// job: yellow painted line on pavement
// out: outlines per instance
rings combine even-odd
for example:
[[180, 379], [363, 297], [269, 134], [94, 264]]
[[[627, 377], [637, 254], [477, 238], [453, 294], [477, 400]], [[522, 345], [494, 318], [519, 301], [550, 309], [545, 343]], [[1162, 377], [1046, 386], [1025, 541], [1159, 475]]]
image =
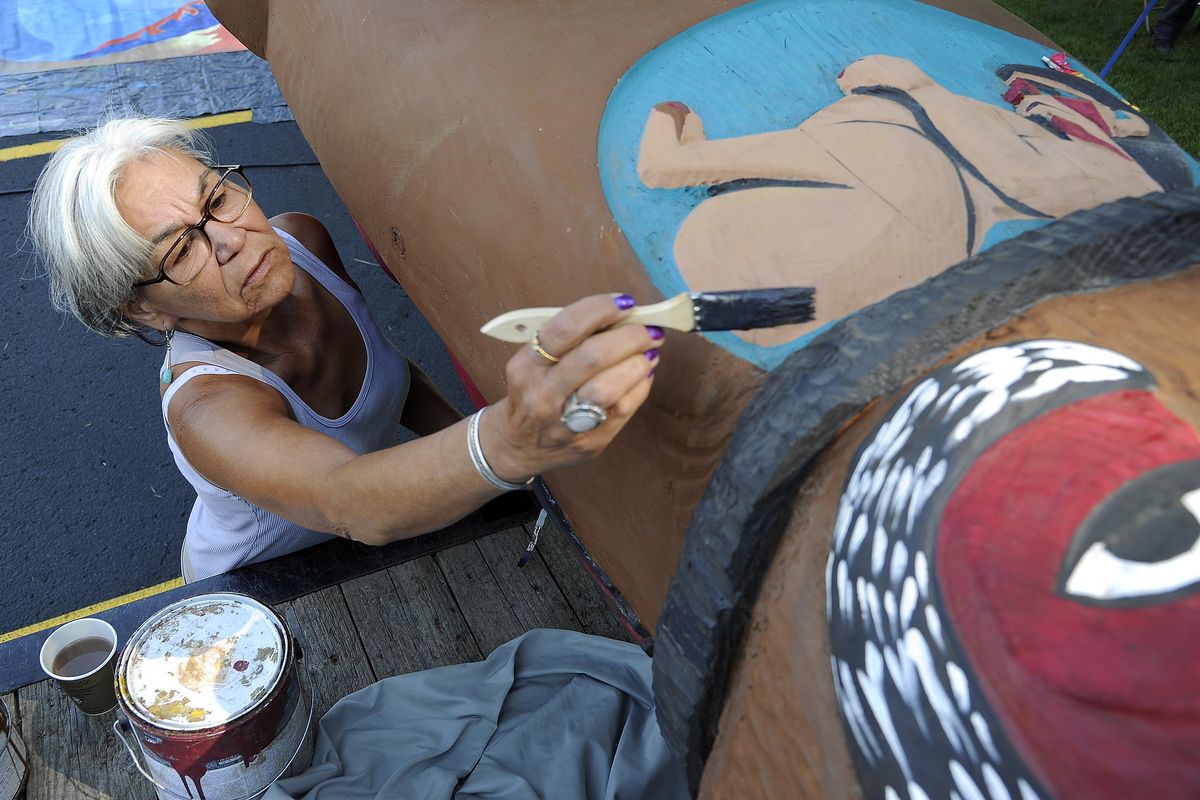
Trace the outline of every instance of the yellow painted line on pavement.
[[248, 122], [252, 121], [252, 110], [243, 110], [185, 120], [186, 127], [197, 129], [201, 129]]
[[77, 619], [82, 618], [141, 599], [165, 592], [184, 585], [182, 578], [177, 578], [162, 583], [101, 602], [0, 635], [0, 644]]
[[[63, 138], [4, 148], [0, 148], [0, 162], [49, 154], [57, 150], [67, 139]], [[252, 121], [252, 110], [243, 110], [190, 119], [183, 121], [188, 128], [201, 129], [248, 122]]]

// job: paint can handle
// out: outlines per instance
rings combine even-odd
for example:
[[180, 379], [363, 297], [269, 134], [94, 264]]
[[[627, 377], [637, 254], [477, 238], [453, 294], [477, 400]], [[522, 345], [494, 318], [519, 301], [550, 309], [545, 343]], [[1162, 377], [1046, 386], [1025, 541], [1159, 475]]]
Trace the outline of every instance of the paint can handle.
[[158, 782], [143, 766], [133, 746], [126, 737], [125, 731], [132, 733], [132, 727], [127, 720], [118, 715], [112, 726], [114, 733], [124, 746], [138, 772], [149, 782], [159, 790], [161, 797], [164, 792], [167, 797], [183, 800], [190, 800], [187, 796], [179, 794]]
[[[122, 742], [138, 772], [159, 791], [160, 798], [166, 797], [178, 800], [195, 800], [189, 796], [177, 793], [157, 781], [143, 765], [134, 746], [126, 736], [126, 731], [132, 734], [132, 724], [119, 713], [112, 727], [118, 739]], [[272, 784], [285, 774], [306, 743], [311, 733], [315, 707], [311, 678], [303, 672], [303, 691], [307, 693], [308, 713], [305, 728], [295, 751], [284, 768], [268, 785]], [[260, 796], [264, 790], [260, 789], [232, 800], [250, 800], [250, 798]]]
[[298, 662], [304, 660], [304, 654], [307, 649], [307, 641], [304, 635], [303, 628], [294, 610], [290, 607], [284, 611], [284, 618], [293, 641], [296, 647], [296, 658]]

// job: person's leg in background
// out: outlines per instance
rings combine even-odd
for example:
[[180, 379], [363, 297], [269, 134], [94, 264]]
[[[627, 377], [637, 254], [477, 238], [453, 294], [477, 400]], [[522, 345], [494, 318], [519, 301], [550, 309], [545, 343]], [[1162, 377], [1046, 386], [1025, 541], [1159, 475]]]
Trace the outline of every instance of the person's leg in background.
[[1153, 31], [1153, 46], [1159, 53], [1167, 53], [1171, 51], [1179, 35], [1191, 20], [1200, 0], [1166, 0], [1157, 18]]

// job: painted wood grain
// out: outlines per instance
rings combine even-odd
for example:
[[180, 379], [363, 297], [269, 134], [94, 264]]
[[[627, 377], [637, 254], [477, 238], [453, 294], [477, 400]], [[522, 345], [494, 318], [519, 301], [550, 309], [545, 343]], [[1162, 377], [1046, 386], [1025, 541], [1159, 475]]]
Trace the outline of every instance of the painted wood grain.
[[[930, 370], [967, 346], [1007, 338], [1020, 316], [1043, 298], [1127, 287], [1126, 292], [1159, 292], [1153, 281], [1178, 273], [1200, 260], [1195, 232], [1200, 228], [1200, 190], [1190, 189], [1119, 201], [1071, 216], [1000, 244], [928, 281], [917, 291], [895, 296], [864, 311], [789, 358], [742, 416], [741, 427], [694, 518], [655, 641], [655, 698], [664, 737], [687, 756], [689, 777], [696, 790], [715, 736], [732, 743], [742, 711], [724, 707], [733, 665], [762, 657], [742, 636], [763, 636], [762, 624], [751, 612], [784, 530], [793, 530], [790, 517], [797, 496], [828, 500], [819, 490], [810, 495], [809, 472], [826, 448], [854, 447], [845, 430], [871, 403]], [[773, 684], [779, 691], [758, 693], [757, 703], [766, 717], [779, 715], [783, 685], [796, 705], [815, 718], [812, 759], [755, 752], [751, 738], [741, 750], [754, 758], [729, 773], [730, 779], [757, 781], [771, 773], [780, 786], [796, 787], [800, 779], [786, 770], [775, 775], [759, 756], [793, 765], [821, 763], [829, 786], [845, 786], [851, 771], [836, 706], [829, 702], [834, 688], [828, 671], [782, 667], [752, 685]], [[828, 646], [820, 622], [824, 601], [819, 595], [804, 606], [780, 604], [777, 635], [796, 646], [781, 648], [780, 666]], [[1163, 361], [1160, 335], [1144, 335], [1139, 346], [1113, 341], [1113, 346], [1165, 375], [1180, 367]], [[1088, 312], [1096, 329], [1124, 336], [1126, 329], [1113, 313], [1135, 308], [1104, 294]], [[1187, 330], [1182, 313], [1164, 311], [1172, 304], [1157, 302], [1132, 310], [1130, 321], [1158, 317]], [[1060, 320], [1039, 333], [1107, 344]], [[822, 584], [826, 555], [807, 554], [816, 560], [788, 575], [800, 585], [810, 573]], [[734, 785], [705, 776], [706, 796], [725, 796]], [[1179, 413], [1183, 394], [1164, 391], [1163, 404]], [[803, 527], [805, 531], [819, 530], [826, 537], [831, 527]]]

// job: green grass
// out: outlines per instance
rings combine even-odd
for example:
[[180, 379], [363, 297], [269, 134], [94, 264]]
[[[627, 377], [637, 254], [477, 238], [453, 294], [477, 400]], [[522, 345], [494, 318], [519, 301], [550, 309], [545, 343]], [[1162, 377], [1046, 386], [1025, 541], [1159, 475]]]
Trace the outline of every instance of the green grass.
[[[1200, 155], [1200, 32], [1197, 28], [1200, 12], [1181, 35], [1169, 60], [1165, 60], [1151, 47], [1151, 38], [1142, 25], [1105, 80], [1165, 131], [1185, 150], [1194, 156]], [[1142, 4], [1133, 0], [1056, 0], [994, 0], [1001, 6], [1033, 25], [1070, 55], [1075, 63], [1082, 63], [1098, 75], [1142, 10]], [[1150, 20], [1158, 15], [1157, 7]]]

